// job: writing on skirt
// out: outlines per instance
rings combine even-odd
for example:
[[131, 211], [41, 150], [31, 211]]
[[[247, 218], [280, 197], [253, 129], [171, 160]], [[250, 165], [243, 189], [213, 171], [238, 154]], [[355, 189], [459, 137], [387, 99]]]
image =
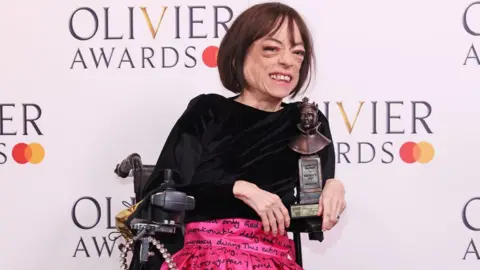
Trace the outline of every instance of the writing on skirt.
[[[273, 270], [277, 269], [284, 270], [303, 270], [295, 261], [294, 246], [293, 241], [289, 239], [287, 235], [278, 235], [275, 237], [264, 233], [261, 221], [245, 219], [235, 219], [224, 219], [190, 223], [186, 225], [184, 247], [172, 256], [172, 260], [175, 262], [177, 269], [182, 270], [206, 269], [259, 270]], [[165, 262], [159, 270], [167, 270], [168, 266]]]

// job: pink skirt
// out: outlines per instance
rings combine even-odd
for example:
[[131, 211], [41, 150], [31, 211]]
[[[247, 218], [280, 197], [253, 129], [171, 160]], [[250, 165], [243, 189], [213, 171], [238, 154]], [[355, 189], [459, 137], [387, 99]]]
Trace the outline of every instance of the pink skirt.
[[[261, 222], [247, 219], [222, 219], [210, 221], [189, 223], [186, 227], [184, 247], [172, 256], [178, 270], [202, 270], [206, 269], [225, 270], [304, 270], [295, 261], [294, 245], [287, 235], [273, 237], [264, 233]], [[168, 266], [165, 262], [159, 270], [168, 270]]]

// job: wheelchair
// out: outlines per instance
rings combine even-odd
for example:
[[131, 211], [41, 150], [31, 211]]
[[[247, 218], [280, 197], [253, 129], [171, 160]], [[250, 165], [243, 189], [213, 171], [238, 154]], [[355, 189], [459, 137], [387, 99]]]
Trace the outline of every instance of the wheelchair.
[[[165, 226], [155, 232], [155, 238], [139, 235], [125, 242], [130, 245], [130, 250], [133, 254], [130, 265], [127, 269], [126, 263], [125, 245], [120, 244], [119, 248], [122, 252], [121, 257], [122, 269], [137, 270], [149, 270], [153, 269], [158, 270], [165, 260], [169, 264], [170, 253], [173, 254], [183, 247], [184, 233], [183, 215], [185, 214], [185, 210], [191, 210], [193, 207], [190, 201], [190, 208], [186, 207], [177, 211], [184, 212], [178, 215], [181, 217], [176, 219], [177, 223], [161, 224]], [[121, 178], [133, 177], [133, 184], [135, 199], [137, 204], [145, 197], [144, 201], [149, 202], [153, 200], [153, 196], [160, 195], [164, 203], [166, 195], [161, 192], [153, 195], [147, 194], [143, 194], [145, 187], [150, 176], [154, 170], [155, 165], [149, 165], [143, 164], [140, 155], [136, 153], [132, 153], [120, 163], [115, 166], [114, 173]], [[296, 261], [302, 267], [301, 233], [309, 231], [304, 228], [292, 231], [294, 240]], [[187, 194], [183, 197], [177, 193], [176, 196], [179, 200], [191, 199], [195, 200]], [[135, 225], [132, 226], [132, 220], [129, 220], [129, 229], [135, 229]], [[158, 248], [152, 251], [148, 248], [152, 244]], [[320, 239], [314, 239], [319, 241], [323, 241], [323, 232]], [[153, 218], [148, 213], [147, 218]], [[313, 239], [311, 233], [309, 233], [310, 239]], [[152, 225], [151, 220], [146, 222]], [[146, 226], [151, 229], [151, 225]], [[176, 269], [174, 266], [170, 269]], [[149, 195], [152, 197], [146, 198]], [[166, 175], [166, 178], [170, 177]], [[169, 180], [173, 181], [173, 178]]]

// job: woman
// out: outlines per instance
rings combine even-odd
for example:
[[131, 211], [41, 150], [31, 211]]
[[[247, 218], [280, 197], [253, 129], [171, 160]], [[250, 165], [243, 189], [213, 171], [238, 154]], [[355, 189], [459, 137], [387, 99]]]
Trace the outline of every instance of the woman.
[[[284, 103], [283, 99], [289, 96], [296, 96], [308, 82], [314, 57], [310, 34], [303, 20], [293, 8], [277, 3], [267, 3], [253, 6], [239, 15], [226, 34], [220, 46], [218, 54], [218, 70], [224, 87], [237, 94], [229, 99], [216, 94], [203, 94], [191, 99], [186, 110], [174, 126], [166, 142], [144, 193], [154, 190], [163, 180], [163, 171], [168, 168], [174, 171], [179, 189], [196, 198], [195, 210], [186, 213], [186, 233], [183, 247], [164, 263], [160, 269], [165, 270], [175, 266], [180, 269], [302, 269], [295, 263], [292, 244], [286, 233], [292, 223], [288, 210], [290, 205], [295, 202], [294, 189], [298, 180], [298, 154], [288, 147], [289, 142], [300, 133], [297, 127], [300, 117], [298, 103]], [[343, 184], [334, 178], [335, 163], [333, 143], [331, 143], [319, 153], [323, 163], [324, 190], [320, 199], [320, 208], [317, 214], [323, 216], [322, 230], [329, 230], [334, 226], [345, 207]], [[327, 119], [319, 111], [319, 132], [331, 140], [331, 135]]]

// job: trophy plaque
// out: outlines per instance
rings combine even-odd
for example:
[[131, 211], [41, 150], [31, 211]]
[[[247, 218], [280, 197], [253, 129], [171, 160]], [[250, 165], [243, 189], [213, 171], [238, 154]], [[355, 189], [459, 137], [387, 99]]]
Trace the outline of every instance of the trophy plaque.
[[319, 132], [318, 128], [321, 124], [318, 120], [318, 105], [315, 103], [310, 103], [308, 98], [305, 97], [299, 105], [300, 109], [300, 122], [297, 126], [301, 133], [292, 140], [289, 144], [289, 148], [301, 155], [298, 161], [299, 171], [299, 182], [297, 188], [297, 203], [290, 206], [292, 219], [315, 217], [317, 216], [319, 205], [319, 200], [323, 187], [323, 181], [321, 161], [318, 152], [332, 142]]

